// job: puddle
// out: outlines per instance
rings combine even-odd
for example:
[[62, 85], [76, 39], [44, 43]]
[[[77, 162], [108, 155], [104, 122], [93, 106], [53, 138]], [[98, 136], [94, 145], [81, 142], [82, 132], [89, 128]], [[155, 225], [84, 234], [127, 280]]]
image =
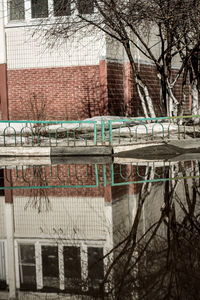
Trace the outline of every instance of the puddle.
[[55, 161], [50, 166], [47, 161], [44, 166], [34, 160], [32, 165], [23, 165], [10, 163], [0, 168], [0, 299], [14, 298], [19, 299], [163, 299], [200, 299], [199, 283], [200, 239], [200, 161], [185, 159], [170, 161], [145, 161], [141, 159], [130, 162], [111, 163], [113, 161], [101, 161], [95, 160], [84, 163], [84, 157], [72, 161]]

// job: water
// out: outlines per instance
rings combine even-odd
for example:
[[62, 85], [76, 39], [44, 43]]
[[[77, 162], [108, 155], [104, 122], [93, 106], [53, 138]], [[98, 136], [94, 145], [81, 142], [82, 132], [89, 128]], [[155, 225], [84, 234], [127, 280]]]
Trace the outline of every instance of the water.
[[79, 161], [55, 163], [51, 165], [20, 165], [14, 166], [10, 163], [0, 169], [0, 299], [8, 299], [8, 295], [13, 298], [20, 299], [157, 299], [200, 299], [199, 283], [200, 277], [200, 225], [199, 221], [200, 215], [200, 175], [199, 170], [200, 162], [196, 160], [167, 162], [161, 161], [146, 162], [141, 160], [125, 164], [102, 161], [100, 165], [95, 161], [85, 164]]

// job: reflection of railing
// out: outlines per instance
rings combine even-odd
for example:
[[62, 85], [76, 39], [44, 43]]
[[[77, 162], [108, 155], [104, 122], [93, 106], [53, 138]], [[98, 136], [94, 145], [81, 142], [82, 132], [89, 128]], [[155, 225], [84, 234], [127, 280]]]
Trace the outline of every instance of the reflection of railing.
[[199, 125], [200, 115], [195, 115], [193, 116], [163, 117], [155, 118], [126, 118], [109, 120], [109, 119], [98, 121], [93, 120], [77, 121], [0, 121], [0, 146], [74, 146], [85, 146], [102, 145], [106, 144], [115, 145], [133, 143], [137, 143], [149, 141], [160, 141], [174, 139], [185, 139], [189, 137], [198, 137], [200, 129]]
[[6, 187], [0, 187], [0, 189], [36, 189], [59, 188], [82, 188], [99, 187], [99, 178], [98, 169], [97, 165], [58, 165], [54, 166], [37, 166], [25, 167], [21, 166], [11, 170], [5, 167], [4, 172], [4, 179], [6, 183]]
[[111, 145], [121, 144], [123, 141], [131, 143], [145, 141], [169, 140], [172, 139], [185, 139], [190, 136], [191, 137], [198, 137], [200, 126], [195, 123], [199, 123], [200, 115], [194, 115], [190, 116], [165, 117], [153, 118], [134, 118], [113, 120], [109, 120], [109, 140]]
[[182, 167], [179, 166], [179, 163], [165, 163], [161, 164], [151, 163], [147, 162], [146, 165], [142, 165], [139, 163], [124, 165], [116, 165], [111, 165], [111, 183], [110, 181], [111, 186], [120, 186], [134, 184], [138, 184], [148, 182], [160, 182], [185, 179], [194, 178], [200, 179], [200, 176], [193, 167], [191, 162], [189, 163], [190, 167], [187, 170], [187, 175], [182, 173]]
[[[36, 189], [59, 188], [82, 188], [97, 187], [103, 185], [104, 187], [109, 185], [114, 186], [118, 186], [141, 183], [148, 182], [158, 182], [191, 178], [200, 178], [199, 174], [194, 167], [192, 161], [190, 162], [179, 163], [169, 163], [171, 162], [155, 163], [147, 162], [146, 164], [136, 163], [132, 163], [124, 165], [113, 164], [109, 165], [99, 165], [95, 164], [91, 165], [63, 165], [47, 166], [17, 167], [11, 170], [5, 167], [4, 172], [4, 176], [5, 186], [0, 187], [0, 190], [7, 189]], [[186, 168], [188, 173], [182, 173], [182, 170]]]

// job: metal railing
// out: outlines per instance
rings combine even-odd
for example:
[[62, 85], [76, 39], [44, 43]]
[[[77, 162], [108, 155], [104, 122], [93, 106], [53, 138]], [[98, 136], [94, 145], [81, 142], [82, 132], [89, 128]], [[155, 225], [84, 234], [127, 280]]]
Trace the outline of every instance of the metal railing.
[[4, 121], [0, 120], [0, 146], [73, 146], [71, 147], [80, 146], [109, 145], [117, 145], [155, 141], [160, 141], [174, 139], [186, 139], [200, 137], [200, 127], [199, 125], [200, 115], [192, 115], [190, 116], [167, 117], [149, 118], [126, 118], [97, 121], [93, 120], [77, 121]]
[[151, 141], [160, 141], [174, 139], [184, 139], [191, 138], [200, 137], [200, 127], [199, 125], [200, 115], [191, 115], [189, 116], [166, 117], [150, 118], [132, 118], [113, 120], [108, 120], [109, 126], [109, 141], [111, 145], [117, 145], [125, 143], [137, 143]]
[[53, 146], [64, 145], [68, 146], [89, 145], [97, 145], [97, 126], [96, 121], [0, 121], [0, 145], [3, 146]]

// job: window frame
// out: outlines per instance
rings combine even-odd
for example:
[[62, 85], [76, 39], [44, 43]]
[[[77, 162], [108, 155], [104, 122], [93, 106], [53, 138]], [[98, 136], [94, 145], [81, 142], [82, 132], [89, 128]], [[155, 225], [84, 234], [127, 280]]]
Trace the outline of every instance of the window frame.
[[[29, 24], [33, 24], [38, 25], [36, 24], [41, 23], [42, 20], [45, 20], [46, 24], [48, 24], [48, 22], [55, 22], [53, 21], [59, 18], [64, 21], [69, 18], [74, 16], [78, 14], [78, 7], [75, 8], [73, 3], [70, 3], [71, 9], [71, 14], [67, 15], [57, 16], [54, 15], [54, 0], [47, 0], [48, 4], [48, 16], [46, 17], [32, 17], [32, 8], [31, 4], [32, 0], [24, 0], [24, 19], [16, 20], [11, 20], [10, 17], [9, 0], [3, 0], [4, 2], [4, 9], [5, 23], [7, 27], [12, 27], [13, 25], [18, 26], [25, 23]], [[94, 5], [92, 13], [83, 13], [83, 15], [85, 14], [89, 16], [91, 16], [96, 12], [95, 5]]]

